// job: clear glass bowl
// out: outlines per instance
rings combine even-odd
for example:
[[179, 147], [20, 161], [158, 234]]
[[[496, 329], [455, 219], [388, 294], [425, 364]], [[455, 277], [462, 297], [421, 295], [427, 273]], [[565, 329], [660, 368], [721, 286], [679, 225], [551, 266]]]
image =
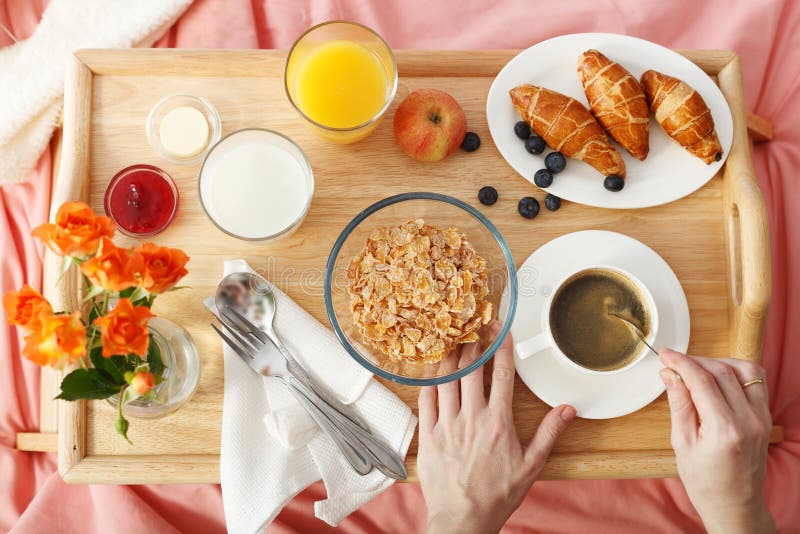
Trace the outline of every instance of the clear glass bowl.
[[[186, 94], [174, 94], [164, 98], [154, 105], [147, 118], [146, 131], [149, 144], [159, 156], [169, 162], [181, 165], [193, 165], [202, 161], [210, 149], [220, 140], [222, 128], [221, 119], [216, 109], [209, 101], [204, 98]], [[172, 153], [165, 148], [161, 141], [161, 121], [168, 113], [179, 107], [189, 107], [198, 110], [205, 118], [208, 124], [209, 132], [207, 142], [203, 149], [196, 153], [185, 157]]]
[[[498, 348], [508, 332], [513, 321], [517, 302], [517, 282], [515, 264], [505, 240], [494, 225], [483, 215], [470, 205], [449, 196], [426, 192], [414, 192], [393, 196], [377, 202], [360, 213], [347, 225], [336, 241], [328, 259], [325, 276], [324, 295], [327, 315], [336, 335], [349, 354], [359, 363], [380, 377], [400, 383], [419, 386], [440, 384], [461, 378], [486, 363]], [[398, 224], [417, 217], [440, 228], [456, 227], [465, 235], [485, 261], [489, 270], [489, 300], [494, 306], [493, 318], [500, 318], [501, 328], [496, 336], [490, 337], [488, 328], [481, 328], [481, 346], [485, 347], [479, 358], [467, 367], [453, 371], [446, 370], [442, 363], [418, 363], [406, 361], [393, 361], [376, 349], [363, 342], [353, 322], [349, 304], [348, 283], [346, 271], [352, 257], [359, 254], [369, 234], [378, 227]], [[511, 296], [502, 299], [504, 291]]]
[[[161, 317], [154, 317], [148, 323], [148, 329], [152, 335], [151, 342], [155, 342], [159, 347], [165, 367], [162, 382], [154, 387], [152, 398], [139, 397], [123, 406], [124, 416], [143, 418], [157, 418], [162, 417], [176, 410], [191, 399], [199, 383], [201, 372], [201, 363], [198, 350], [190, 335], [183, 327]], [[118, 395], [113, 395], [106, 400], [116, 408], [118, 401]]]
[[146, 164], [136, 164], [127, 167], [118, 172], [108, 184], [104, 197], [104, 211], [115, 222], [117, 227], [123, 234], [133, 237], [147, 237], [155, 235], [166, 229], [175, 218], [179, 201], [179, 192], [172, 178], [160, 168]]

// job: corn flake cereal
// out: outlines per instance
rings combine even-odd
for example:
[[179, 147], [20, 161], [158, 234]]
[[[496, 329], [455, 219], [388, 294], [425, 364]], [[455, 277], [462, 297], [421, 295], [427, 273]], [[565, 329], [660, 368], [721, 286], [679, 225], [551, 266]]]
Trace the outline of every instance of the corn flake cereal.
[[433, 363], [443, 360], [458, 344], [478, 341], [478, 328], [492, 320], [492, 305], [486, 298], [488, 294], [488, 272], [485, 261], [457, 228], [442, 230], [417, 218], [398, 225], [377, 228], [370, 234], [360, 254], [352, 259], [347, 271], [350, 306], [355, 325], [365, 340], [393, 360]]

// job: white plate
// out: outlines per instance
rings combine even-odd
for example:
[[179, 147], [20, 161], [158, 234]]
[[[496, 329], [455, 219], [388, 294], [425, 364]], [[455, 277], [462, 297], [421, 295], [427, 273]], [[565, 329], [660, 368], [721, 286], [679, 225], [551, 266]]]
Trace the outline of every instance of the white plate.
[[[659, 314], [659, 329], [653, 345], [658, 350], [666, 346], [685, 353], [689, 343], [690, 320], [687, 302], [679, 281], [666, 262], [654, 251], [642, 243], [625, 235], [607, 231], [589, 230], [564, 235], [547, 243], [534, 252], [518, 270], [518, 305], [511, 332], [516, 342], [533, 337], [543, 330], [543, 309], [546, 298], [566, 273], [601, 264], [614, 266], [629, 272], [639, 279], [652, 293]], [[663, 367], [658, 357], [650, 353], [628, 370], [613, 375], [591, 375], [578, 370], [559, 359], [553, 350], [546, 350], [522, 360], [515, 354], [516, 371], [531, 391], [549, 405], [570, 404], [576, 408], [578, 416], [591, 419], [602, 419], [622, 416], [642, 408], [658, 397], [665, 389], [657, 372]]]
[[640, 208], [663, 204], [682, 198], [700, 188], [714, 176], [723, 164], [730, 150], [733, 134], [732, 116], [728, 105], [718, 86], [698, 66], [672, 50], [641, 39], [617, 34], [587, 33], [561, 36], [537, 44], [517, 55], [502, 69], [491, 86], [487, 100], [487, 120], [492, 137], [501, 154], [516, 171], [532, 183], [535, 171], [544, 167], [544, 157], [548, 151], [540, 155], [531, 155], [525, 150], [523, 141], [514, 135], [514, 124], [521, 120], [510, 101], [509, 90], [518, 85], [527, 83], [545, 87], [575, 98], [588, 107], [587, 100], [577, 74], [577, 62], [581, 52], [593, 48], [619, 63], [638, 79], [645, 70], [652, 69], [679, 78], [697, 90], [710, 108], [724, 153], [722, 161], [707, 165], [668, 137], [651, 116], [649, 156], [641, 163], [617, 145], [626, 165], [627, 177], [624, 189], [615, 193], [603, 189], [603, 176], [587, 164], [569, 158], [566, 169], [546, 191], [564, 199], [592, 206], [614, 208]]

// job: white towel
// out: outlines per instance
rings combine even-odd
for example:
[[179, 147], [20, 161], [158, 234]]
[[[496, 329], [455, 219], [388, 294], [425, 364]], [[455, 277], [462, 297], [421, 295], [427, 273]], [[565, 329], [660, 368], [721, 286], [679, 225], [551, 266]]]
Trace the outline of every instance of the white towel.
[[[375, 470], [362, 477], [352, 469], [327, 435], [319, 431], [312, 419], [279, 381], [256, 374], [228, 347], [224, 347], [224, 394], [220, 473], [224, 509], [229, 533], [248, 534], [263, 531], [292, 497], [312, 483], [322, 479], [327, 489], [327, 499], [315, 503], [315, 516], [334, 526], [351, 513], [392, 485], [394, 481]], [[352, 360], [332, 333], [277, 288], [273, 288], [277, 299], [274, 329], [301, 365], [343, 402], [349, 404], [377, 435], [404, 457], [415, 431], [416, 419], [407, 405], [389, 390], [371, 378], [371, 374]], [[252, 270], [244, 260], [225, 261], [224, 274]], [[214, 299], [207, 299], [206, 304], [212, 308]], [[273, 357], [280, 358], [276, 350]]]
[[57, 122], [63, 102], [64, 83], [67, 61], [70, 55], [80, 48], [124, 48], [134, 46], [149, 47], [164, 33], [191, 4], [192, 0], [51, 0], [43, 14], [42, 19], [30, 38], [0, 50], [0, 184], [21, 181], [27, 178], [49, 141]]

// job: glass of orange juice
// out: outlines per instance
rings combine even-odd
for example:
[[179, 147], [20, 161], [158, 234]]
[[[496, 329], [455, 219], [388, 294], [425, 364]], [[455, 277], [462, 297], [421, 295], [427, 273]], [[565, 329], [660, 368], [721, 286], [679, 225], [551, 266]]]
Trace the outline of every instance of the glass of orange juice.
[[345, 21], [329, 21], [310, 28], [298, 38], [288, 55], [285, 73], [285, 88], [289, 100], [319, 136], [340, 143], [351, 143], [366, 137], [376, 128], [395, 96], [398, 78], [395, 58], [387, 43], [375, 32], [361, 24]]

